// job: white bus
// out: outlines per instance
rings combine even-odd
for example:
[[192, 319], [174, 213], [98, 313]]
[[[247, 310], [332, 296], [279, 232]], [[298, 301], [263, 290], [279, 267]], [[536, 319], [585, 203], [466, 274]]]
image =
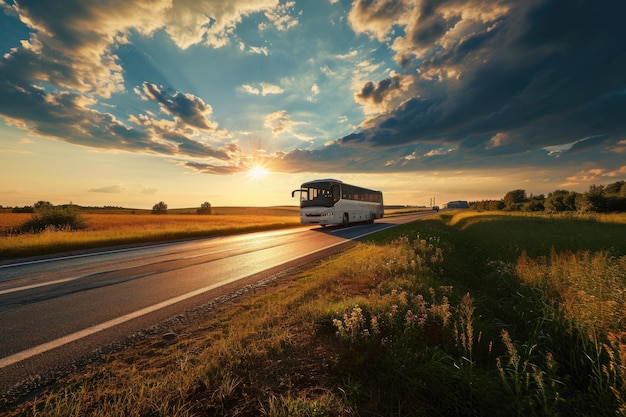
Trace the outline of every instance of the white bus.
[[373, 223], [375, 219], [382, 218], [384, 213], [383, 198], [382, 192], [346, 184], [341, 181], [333, 179], [321, 179], [303, 183], [299, 189], [292, 192], [292, 198], [296, 193], [300, 193], [300, 219], [302, 224], [319, 224], [323, 226], [334, 224], [341, 224], [346, 226], [350, 223], [359, 222], [366, 222]]

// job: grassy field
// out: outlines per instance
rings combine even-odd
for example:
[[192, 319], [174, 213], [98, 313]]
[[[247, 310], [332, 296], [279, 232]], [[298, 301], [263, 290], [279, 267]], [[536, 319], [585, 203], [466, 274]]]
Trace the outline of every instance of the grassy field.
[[296, 276], [282, 278], [191, 320], [189, 325], [167, 328], [178, 336], [170, 341], [157, 334], [143, 338], [126, 349], [101, 355], [98, 360], [65, 377], [20, 404], [5, 405], [5, 416], [192, 416], [219, 415], [314, 416], [561, 416], [613, 416], [626, 414], [626, 215], [603, 217], [559, 217], [467, 212], [446, 213], [379, 233], [350, 250]]
[[[166, 215], [154, 215], [146, 210], [112, 209], [81, 212], [81, 216], [86, 220], [87, 228], [79, 231], [54, 231], [35, 234], [10, 235], [0, 236], [0, 259], [30, 256], [99, 247], [221, 235], [295, 226], [299, 225], [299, 207], [215, 207], [210, 215], [197, 215], [193, 209], [172, 210]], [[0, 232], [16, 227], [30, 218], [32, 214], [2, 212], [0, 216]]]
[[[32, 234], [18, 234], [9, 232], [32, 218], [33, 214], [23, 213], [12, 213], [7, 210], [0, 210], [0, 260], [29, 256], [36, 256], [61, 252], [119, 245], [144, 243], [168, 240], [195, 238], [250, 232], [296, 226], [300, 225], [299, 208], [294, 206], [277, 206], [273, 207], [213, 207], [211, 215], [196, 215], [196, 209], [169, 209], [167, 215], [153, 215], [150, 210], [141, 210], [117, 208], [97, 209], [80, 209], [79, 214], [85, 221], [87, 227], [81, 230], [69, 231], [48, 230], [42, 233]], [[424, 209], [397, 209], [385, 211], [386, 216], [414, 213]]]

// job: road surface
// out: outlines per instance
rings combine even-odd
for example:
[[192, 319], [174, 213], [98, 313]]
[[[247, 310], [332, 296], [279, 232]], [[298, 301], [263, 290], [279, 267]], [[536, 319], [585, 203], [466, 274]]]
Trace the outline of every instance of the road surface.
[[371, 225], [358, 225], [346, 228], [305, 227], [120, 249], [96, 251], [75, 255], [62, 255], [51, 258], [26, 260], [0, 266], [0, 394], [26, 379], [37, 379], [101, 347], [224, 295], [274, 276], [342, 249], [358, 239], [396, 225], [406, 223], [433, 214], [429, 212], [382, 219]]

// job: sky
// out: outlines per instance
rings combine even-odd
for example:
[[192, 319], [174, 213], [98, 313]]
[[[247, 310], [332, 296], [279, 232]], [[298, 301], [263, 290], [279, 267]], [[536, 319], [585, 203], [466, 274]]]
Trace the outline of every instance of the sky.
[[41, 200], [59, 204], [148, 208], [163, 200], [170, 208], [199, 207], [204, 201], [216, 206], [255, 206], [298, 205], [290, 192], [311, 179], [330, 178], [383, 191], [386, 204], [426, 205], [456, 200], [500, 199], [510, 190], [523, 189], [534, 196], [562, 189], [583, 192], [591, 185], [606, 185], [626, 178], [626, 2], [622, 0], [69, 0], [0, 0], [0, 206], [26, 206]]

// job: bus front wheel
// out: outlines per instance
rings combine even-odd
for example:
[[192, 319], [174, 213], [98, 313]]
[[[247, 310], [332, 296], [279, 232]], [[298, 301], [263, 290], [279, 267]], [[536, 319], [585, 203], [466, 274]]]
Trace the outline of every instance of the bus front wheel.
[[344, 213], [342, 223], [343, 226], [346, 227], [349, 225], [349, 217], [348, 213]]

